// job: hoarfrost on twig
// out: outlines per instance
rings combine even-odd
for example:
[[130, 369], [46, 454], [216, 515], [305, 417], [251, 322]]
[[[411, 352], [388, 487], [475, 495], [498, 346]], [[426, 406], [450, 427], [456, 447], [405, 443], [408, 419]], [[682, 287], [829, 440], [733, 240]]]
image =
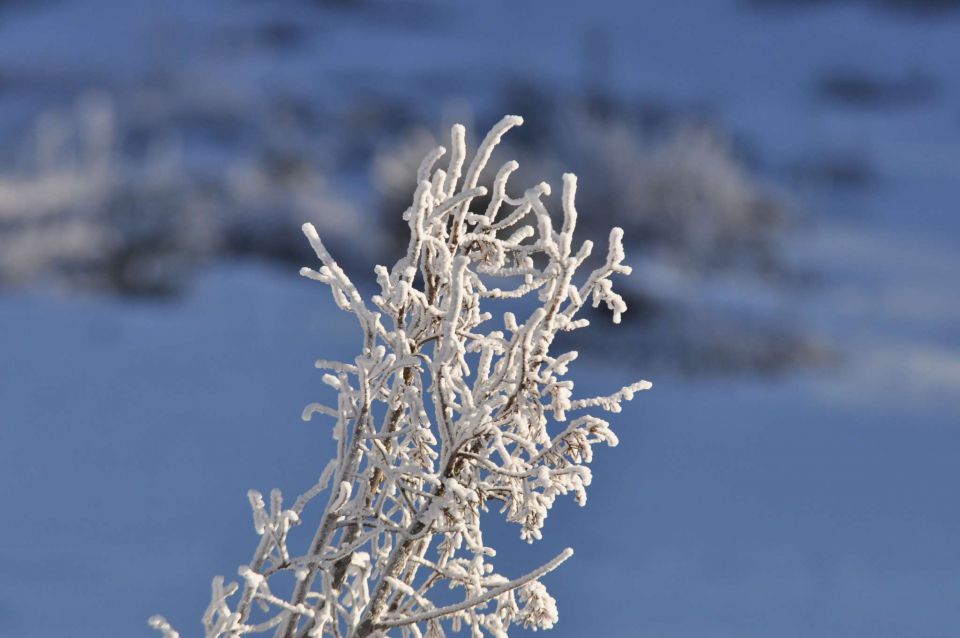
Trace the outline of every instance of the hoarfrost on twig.
[[[606, 260], [584, 278], [576, 274], [593, 250], [589, 240], [574, 248], [576, 176], [564, 174], [559, 231], [543, 200], [551, 191], [545, 182], [510, 198], [507, 181], [517, 162], [504, 163], [493, 180], [490, 201], [482, 212], [470, 211], [474, 200], [488, 191], [477, 185], [496, 145], [508, 130], [523, 123], [518, 116], [507, 116], [489, 132], [464, 172], [467, 155], [465, 128], [454, 125], [447, 168], [434, 168], [446, 149], [434, 149], [421, 165], [413, 202], [404, 214], [411, 232], [407, 253], [391, 269], [376, 267], [380, 292], [367, 301], [328, 252], [315, 228], [307, 223], [303, 230], [321, 263], [319, 269], [303, 268], [301, 274], [329, 286], [338, 307], [356, 316], [363, 338], [360, 354], [351, 362], [318, 361], [324, 383], [338, 392], [336, 407], [313, 402], [302, 411], [305, 421], [318, 413], [332, 419], [338, 454], [311, 488], [286, 510], [278, 490], [268, 501], [256, 490], [249, 493], [254, 529], [261, 539], [251, 561], [238, 569], [243, 586], [214, 578], [212, 600], [203, 619], [207, 638], [271, 632], [278, 638], [385, 636], [396, 631], [405, 638], [437, 638], [467, 626], [473, 636], [507, 637], [510, 625], [547, 629], [558, 620], [556, 603], [539, 580], [573, 554], [569, 549], [527, 575], [511, 579], [496, 572], [480, 526], [480, 515], [493, 502], [528, 542], [541, 538], [545, 519], [557, 496], [570, 493], [582, 505], [592, 476], [588, 468], [596, 443], [618, 444], [607, 420], [587, 414], [568, 420], [568, 413], [596, 407], [612, 413], [651, 383], [641, 380], [607, 396], [574, 399], [574, 382], [565, 376], [577, 352], [550, 353], [556, 334], [585, 327], [590, 322], [577, 316], [585, 304], [606, 305], [617, 323], [627, 304], [613, 289], [612, 275], [627, 274], [620, 228], [611, 230]], [[295, 549], [288, 544], [288, 531], [300, 522], [302, 513], [324, 491], [329, 492], [318, 527], [308, 547]], [[507, 311], [499, 319], [481, 309], [486, 298], [509, 299], [535, 295], [540, 303], [525, 319]], [[430, 596], [440, 584], [463, 589], [463, 601], [439, 607]], [[285, 573], [292, 577], [292, 594], [281, 597], [272, 592], [271, 583]], [[179, 636], [163, 618], [154, 616], [149, 623], [170, 638]]]

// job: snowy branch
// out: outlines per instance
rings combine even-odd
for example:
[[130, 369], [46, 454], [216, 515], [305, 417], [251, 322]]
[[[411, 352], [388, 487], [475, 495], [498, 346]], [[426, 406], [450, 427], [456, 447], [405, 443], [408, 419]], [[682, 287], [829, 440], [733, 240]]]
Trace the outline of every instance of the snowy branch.
[[[593, 250], [590, 241], [574, 248], [576, 177], [563, 175], [562, 219], [557, 227], [543, 200], [552, 190], [543, 182], [515, 198], [508, 195], [508, 180], [517, 162], [504, 163], [492, 180], [490, 201], [479, 213], [470, 206], [489, 191], [478, 184], [499, 140], [522, 119], [510, 115], [490, 130], [464, 172], [467, 156], [465, 129], [455, 125], [447, 168], [435, 168], [446, 149], [438, 148], [428, 155], [418, 171], [419, 184], [404, 217], [411, 230], [407, 253], [392, 268], [376, 267], [379, 292], [367, 301], [332, 257], [311, 224], [303, 230], [322, 265], [300, 273], [328, 286], [338, 307], [356, 316], [364, 337], [360, 353], [352, 362], [317, 361], [324, 383], [337, 391], [336, 405], [312, 403], [303, 410], [304, 421], [318, 415], [331, 422], [338, 455], [289, 510], [275, 489], [268, 502], [256, 491], [250, 491], [254, 530], [261, 538], [252, 560], [238, 569], [243, 586], [214, 579], [212, 600], [203, 619], [207, 638], [273, 631], [276, 638], [323, 637], [362, 638], [396, 632], [405, 638], [442, 638], [446, 628], [505, 638], [512, 624], [549, 629], [557, 620], [556, 603], [539, 580], [573, 554], [569, 549], [542, 567], [512, 580], [496, 572], [491, 560], [496, 552], [484, 542], [479, 516], [494, 501], [527, 542], [541, 538], [544, 521], [557, 496], [568, 494], [585, 504], [593, 445], [618, 443], [607, 421], [589, 413], [567, 422], [567, 413], [593, 408], [614, 412], [651, 384], [641, 380], [607, 396], [574, 398], [574, 382], [566, 376], [577, 352], [551, 353], [556, 334], [582, 328], [590, 323], [578, 315], [587, 301], [608, 307], [617, 323], [627, 305], [613, 289], [612, 276], [630, 272], [623, 262], [622, 230], [612, 229], [606, 261], [584, 278], [576, 275]], [[288, 533], [324, 492], [328, 496], [310, 545], [297, 552], [288, 547]], [[525, 318], [507, 311], [498, 319], [482, 308], [487, 299], [512, 299], [535, 296], [540, 304]], [[437, 607], [429, 596], [439, 582], [464, 591], [462, 602]], [[179, 637], [166, 621], [156, 616], [149, 622], [168, 638]]]

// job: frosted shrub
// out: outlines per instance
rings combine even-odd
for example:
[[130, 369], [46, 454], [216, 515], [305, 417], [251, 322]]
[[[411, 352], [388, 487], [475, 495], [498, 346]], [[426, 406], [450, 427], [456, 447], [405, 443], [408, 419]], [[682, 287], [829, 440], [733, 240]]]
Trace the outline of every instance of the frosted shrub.
[[75, 287], [126, 292], [167, 292], [173, 289], [189, 262], [208, 251], [210, 232], [191, 197], [191, 190], [170, 158], [151, 152], [137, 162], [123, 152], [123, 127], [112, 99], [101, 95], [89, 95], [69, 110], [43, 113], [36, 121], [35, 131], [24, 155], [31, 158], [16, 170], [0, 172], [0, 286], [44, 280]]
[[[300, 273], [329, 287], [339, 308], [355, 315], [364, 338], [361, 353], [351, 362], [317, 361], [325, 383], [337, 391], [336, 405], [310, 404], [302, 416], [332, 421], [337, 453], [314, 485], [288, 506], [276, 489], [267, 499], [255, 491], [248, 493], [259, 543], [251, 561], [239, 568], [240, 584], [214, 579], [212, 600], [203, 620], [207, 638], [266, 632], [285, 638], [305, 636], [392, 636], [440, 638], [449, 630], [505, 637], [511, 625], [548, 629], [558, 620], [556, 603], [539, 579], [571, 556], [570, 548], [526, 575], [511, 578], [496, 571], [480, 525], [481, 513], [495, 506], [529, 543], [541, 538], [546, 515], [558, 496], [568, 494], [585, 504], [594, 445], [618, 443], [606, 420], [586, 411], [620, 412], [621, 402], [652, 385], [643, 380], [607, 396], [574, 399], [574, 382], [565, 377], [577, 352], [551, 353], [557, 333], [587, 327], [588, 320], [578, 316], [586, 303], [608, 307], [617, 323], [626, 306], [612, 287], [612, 275], [626, 274], [621, 229], [612, 229], [606, 259], [588, 275], [576, 274], [593, 249], [590, 241], [574, 246], [576, 176], [563, 175], [562, 221], [557, 229], [542, 200], [552, 189], [543, 182], [514, 197], [508, 194], [507, 182], [518, 163], [506, 162], [495, 175], [484, 210], [471, 210], [471, 201], [488, 193], [477, 180], [504, 133], [523, 121], [510, 115], [493, 127], [467, 166], [463, 126], [453, 126], [451, 154], [446, 168], [434, 168], [446, 149], [436, 147], [419, 166], [417, 190], [404, 216], [411, 230], [407, 252], [392, 268], [376, 267], [380, 292], [366, 301], [326, 249], [312, 224], [303, 229], [322, 265]], [[324, 492], [328, 494], [320, 522], [308, 547], [291, 547], [287, 535], [306, 509]], [[536, 309], [522, 317], [507, 311], [497, 318], [481, 307], [491, 299], [513, 303], [523, 297], [537, 298]], [[461, 601], [441, 606], [435, 594], [441, 585], [463, 592]], [[169, 638], [178, 635], [162, 617], [150, 621]], [[283, 573], [291, 574], [296, 585], [281, 596]]]
[[[655, 256], [659, 261], [704, 273], [714, 273], [733, 267], [764, 273], [775, 260], [775, 236], [786, 220], [787, 208], [738, 158], [728, 136], [714, 127], [690, 122], [665, 125], [649, 132], [626, 116], [605, 118], [574, 110], [563, 117], [560, 128], [568, 133], [556, 136], [555, 155], [585, 180], [581, 199], [598, 213], [592, 223], [602, 226], [609, 224], [625, 227], [632, 241], [645, 247], [644, 255]], [[551, 157], [540, 157], [543, 166], [550, 171], [555, 162]]]
[[703, 126], [688, 126], [677, 129], [666, 140], [654, 145], [639, 145], [635, 137], [615, 126], [586, 126], [580, 134], [593, 146], [592, 152], [579, 154], [595, 168], [590, 174], [606, 175], [610, 182], [598, 180], [594, 187], [603, 189], [594, 200], [606, 194], [611, 198], [612, 210], [619, 212], [618, 221], [634, 234], [666, 249], [683, 265], [701, 270], [714, 270], [731, 266], [745, 266], [763, 271], [774, 261], [774, 233], [785, 221], [785, 209], [736, 158], [728, 138], [720, 132]]
[[[337, 230], [326, 237], [341, 245], [364, 225], [357, 214], [344, 204], [313, 161], [296, 144], [266, 140], [249, 149], [229, 165], [203, 166], [202, 155], [191, 149], [181, 149], [178, 117], [188, 121], [193, 105], [180, 106], [185, 112], [159, 113], [139, 122], [127, 103], [96, 94], [80, 100], [74, 108], [48, 112], [38, 117], [17, 167], [0, 167], [0, 287], [50, 281], [67, 287], [125, 293], [175, 293], [199, 263], [223, 254], [253, 254], [282, 260], [309, 253], [305, 243], [290, 241], [303, 219]], [[373, 252], [381, 240], [376, 232], [365, 232], [363, 252]]]
[[47, 113], [38, 120], [32, 146], [31, 170], [0, 174], [0, 284], [24, 281], [62, 265], [90, 262], [107, 250], [111, 239], [107, 228], [91, 219], [89, 211], [97, 208], [114, 183], [113, 142], [114, 125], [111, 104], [99, 98], [88, 98], [79, 104], [75, 111], [66, 115]]

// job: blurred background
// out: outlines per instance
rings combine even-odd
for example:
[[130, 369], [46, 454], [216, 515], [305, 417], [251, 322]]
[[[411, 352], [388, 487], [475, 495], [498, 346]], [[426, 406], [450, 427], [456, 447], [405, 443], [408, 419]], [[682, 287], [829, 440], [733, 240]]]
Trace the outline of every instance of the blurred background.
[[393, 263], [405, 241], [400, 215], [412, 197], [416, 165], [427, 148], [446, 141], [451, 123], [465, 122], [472, 145], [506, 112], [526, 117], [493, 158], [520, 160], [514, 190], [576, 171], [582, 233], [602, 238], [611, 225], [624, 226], [635, 275], [620, 282], [631, 307], [620, 328], [597, 315], [575, 376], [583, 393], [613, 388], [640, 376], [656, 383], [615, 419], [622, 445], [598, 454], [590, 500], [584, 511], [566, 502], [555, 509], [538, 546], [520, 545], [516, 530], [492, 523], [490, 536], [503, 572], [521, 574], [572, 544], [578, 555], [546, 580], [560, 607], [556, 636], [758, 637], [955, 637], [960, 620], [960, 326], [960, 73], [960, 3], [949, 0], [730, 0], [452, 3], [429, 0], [0, 0], [0, 637], [149, 636], [146, 617], [163, 612], [185, 636], [198, 635], [212, 575], [234, 574], [256, 547], [245, 491], [280, 486], [291, 499], [314, 481], [334, 449], [324, 424], [299, 422], [300, 409], [321, 393], [314, 358], [353, 358], [360, 334], [321, 286], [298, 278], [297, 267], [315, 262], [298, 226], [311, 220], [354, 279], [369, 291], [374, 263]]

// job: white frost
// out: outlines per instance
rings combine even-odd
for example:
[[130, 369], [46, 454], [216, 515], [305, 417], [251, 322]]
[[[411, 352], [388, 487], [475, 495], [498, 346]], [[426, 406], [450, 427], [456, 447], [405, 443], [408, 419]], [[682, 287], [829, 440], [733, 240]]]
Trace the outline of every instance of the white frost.
[[[558, 495], [571, 494], [582, 506], [592, 477], [588, 467], [595, 444], [618, 444], [608, 422], [594, 415], [568, 415], [591, 407], [618, 413], [622, 403], [652, 385], [642, 380], [604, 397], [574, 398], [575, 383], [566, 376], [578, 353], [549, 351], [558, 332], [583, 328], [590, 322], [577, 316], [587, 302], [606, 305], [617, 323], [627, 304], [613, 289], [612, 276], [631, 272], [624, 263], [623, 230], [612, 229], [606, 259], [585, 277], [576, 275], [593, 250], [590, 241], [574, 246], [576, 177], [563, 175], [562, 220], [556, 225], [543, 200], [551, 186], [539, 183], [515, 200], [507, 195], [507, 180], [518, 164], [507, 161], [493, 179], [491, 200], [482, 212], [470, 211], [474, 200], [488, 192], [476, 184], [502, 135], [523, 120], [508, 115], [488, 134], [463, 174], [467, 153], [464, 127], [455, 125], [446, 169], [433, 166], [446, 151], [437, 148], [421, 165], [412, 204], [404, 214], [411, 232], [407, 254], [391, 268], [375, 268], [380, 292], [366, 301], [325, 247], [313, 225], [303, 229], [322, 264], [318, 269], [303, 268], [302, 275], [328, 285], [339, 308], [356, 315], [364, 339], [353, 362], [318, 361], [324, 383], [338, 392], [336, 408], [313, 402], [302, 412], [305, 420], [317, 412], [332, 417], [338, 452], [316, 483], [285, 510], [278, 490], [271, 493], [269, 508], [260, 492], [249, 492], [259, 544], [251, 562], [240, 567], [243, 587], [216, 577], [204, 624], [207, 638], [271, 632], [278, 638], [337, 636], [364, 638], [369, 636], [438, 637], [467, 626], [473, 636], [506, 637], [512, 624], [547, 630], [558, 621], [557, 603], [539, 580], [573, 554], [569, 549], [528, 575], [513, 579], [497, 573], [491, 560], [497, 553], [484, 542], [479, 516], [491, 503], [520, 528], [520, 536], [529, 542], [541, 538], [545, 520]], [[288, 531], [329, 483], [333, 487], [309, 546], [288, 547]], [[525, 317], [506, 311], [499, 323], [482, 308], [487, 298], [512, 299], [530, 296], [541, 303]], [[463, 589], [463, 601], [438, 607], [430, 598], [438, 584]], [[284, 600], [270, 592], [271, 578], [285, 571], [296, 577], [293, 593]], [[178, 638], [166, 622], [156, 617], [150, 622], [168, 638]]]

